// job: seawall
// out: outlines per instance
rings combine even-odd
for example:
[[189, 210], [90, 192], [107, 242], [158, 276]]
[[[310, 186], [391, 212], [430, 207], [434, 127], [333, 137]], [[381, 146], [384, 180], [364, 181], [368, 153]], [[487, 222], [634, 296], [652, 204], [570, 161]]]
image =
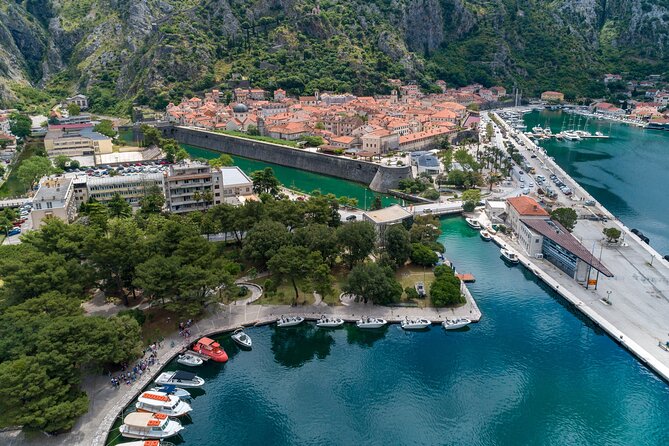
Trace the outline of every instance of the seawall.
[[394, 167], [381, 165], [365, 161], [312, 152], [271, 143], [243, 138], [209, 131], [178, 126], [159, 127], [164, 137], [175, 139], [181, 143], [242, 157], [258, 160], [326, 175], [366, 184], [374, 191], [385, 193], [390, 189], [397, 188], [401, 179], [410, 178], [412, 175], [410, 166]]

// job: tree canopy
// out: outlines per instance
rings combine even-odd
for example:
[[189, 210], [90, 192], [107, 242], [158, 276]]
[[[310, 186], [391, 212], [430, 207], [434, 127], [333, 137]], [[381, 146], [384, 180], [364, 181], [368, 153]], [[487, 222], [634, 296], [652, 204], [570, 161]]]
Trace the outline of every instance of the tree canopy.
[[571, 232], [574, 228], [576, 224], [577, 220], [577, 216], [576, 211], [571, 208], [557, 208], [551, 212], [551, 219], [555, 220], [564, 226], [567, 230]]
[[402, 294], [403, 290], [401, 285], [395, 278], [393, 272], [390, 268], [381, 266], [376, 263], [369, 262], [356, 265], [349, 274], [346, 281], [343, 286], [344, 292], [353, 294], [360, 298], [366, 303], [370, 301], [376, 304], [386, 304], [398, 301]]

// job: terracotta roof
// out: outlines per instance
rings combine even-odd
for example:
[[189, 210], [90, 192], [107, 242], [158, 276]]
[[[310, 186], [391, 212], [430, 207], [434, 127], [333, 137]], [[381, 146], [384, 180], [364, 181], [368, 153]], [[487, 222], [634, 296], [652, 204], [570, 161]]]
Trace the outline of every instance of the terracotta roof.
[[507, 199], [507, 201], [521, 216], [549, 216], [548, 212], [540, 206], [538, 202], [531, 198], [526, 196], [520, 196]]

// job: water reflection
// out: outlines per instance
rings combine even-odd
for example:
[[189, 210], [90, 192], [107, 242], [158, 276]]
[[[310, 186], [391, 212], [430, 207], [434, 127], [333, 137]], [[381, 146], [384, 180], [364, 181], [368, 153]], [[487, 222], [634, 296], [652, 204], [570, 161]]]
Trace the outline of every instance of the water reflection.
[[388, 325], [378, 329], [369, 329], [369, 330], [357, 328], [354, 324], [346, 324], [345, 329], [347, 333], [347, 342], [350, 344], [354, 344], [368, 348], [373, 346], [378, 341], [384, 338], [388, 330]]
[[286, 367], [296, 368], [301, 366], [315, 357], [319, 359], [325, 359], [329, 354], [334, 341], [329, 331], [323, 330], [319, 330], [314, 324], [302, 324], [296, 327], [280, 328], [274, 327], [271, 339], [271, 349], [277, 362]]

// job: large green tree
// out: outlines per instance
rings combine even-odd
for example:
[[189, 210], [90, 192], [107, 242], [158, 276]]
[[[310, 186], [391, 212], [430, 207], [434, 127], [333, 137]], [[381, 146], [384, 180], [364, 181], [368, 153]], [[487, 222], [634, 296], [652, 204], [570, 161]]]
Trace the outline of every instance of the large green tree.
[[356, 265], [349, 274], [343, 286], [343, 291], [355, 295], [366, 303], [370, 301], [376, 304], [388, 304], [399, 300], [403, 291], [401, 284], [395, 278], [392, 270], [387, 267], [382, 267], [375, 263], [369, 262]]
[[404, 265], [411, 255], [412, 249], [411, 241], [409, 233], [405, 226], [400, 224], [396, 224], [386, 228], [383, 235], [384, 241], [384, 248], [397, 267]]
[[20, 165], [17, 171], [17, 175], [20, 182], [27, 188], [31, 187], [34, 183], [42, 177], [53, 173], [54, 169], [50, 160], [45, 157], [36, 155], [24, 160]]
[[571, 232], [574, 228], [576, 224], [577, 220], [577, 216], [576, 211], [571, 208], [558, 208], [553, 210], [550, 215], [552, 219], [558, 222], [564, 226], [567, 230]]
[[370, 255], [374, 249], [377, 238], [377, 234], [373, 224], [366, 221], [359, 221], [340, 226], [337, 230], [337, 239], [346, 261], [350, 269], [357, 263], [362, 261]]
[[244, 240], [242, 254], [248, 259], [264, 266], [270, 258], [274, 256], [281, 247], [291, 243], [291, 235], [284, 224], [274, 221], [268, 220], [259, 222], [249, 231]]
[[275, 176], [272, 168], [268, 167], [262, 170], [251, 173], [251, 178], [253, 182], [253, 189], [256, 194], [261, 194], [265, 193], [274, 196], [278, 195], [280, 186], [281, 184]]
[[31, 134], [31, 130], [32, 122], [30, 118], [26, 115], [18, 113], [12, 113], [9, 118], [10, 132], [17, 137], [24, 138]]
[[267, 264], [268, 268], [278, 280], [288, 280], [293, 287], [295, 294], [295, 304], [299, 298], [298, 280], [307, 279], [313, 276], [316, 271], [323, 272], [317, 269], [323, 262], [319, 252], [313, 252], [304, 247], [300, 246], [284, 245], [270, 258]]
[[132, 216], [132, 206], [119, 194], [117, 192], [107, 204], [107, 206], [110, 216], [114, 218], [124, 218]]

